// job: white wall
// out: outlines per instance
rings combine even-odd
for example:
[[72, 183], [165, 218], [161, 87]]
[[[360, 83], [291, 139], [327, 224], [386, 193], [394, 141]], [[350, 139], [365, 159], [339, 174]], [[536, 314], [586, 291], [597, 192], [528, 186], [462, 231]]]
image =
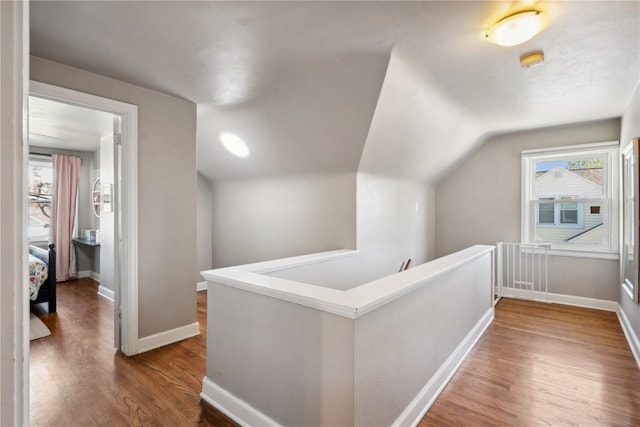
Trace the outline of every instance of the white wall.
[[196, 320], [196, 292], [193, 282], [197, 256], [196, 243], [197, 182], [196, 171], [196, 106], [191, 102], [88, 72], [35, 57], [31, 57], [31, 79], [131, 104], [138, 106], [138, 283], [139, 338], [145, 337], [193, 324]]
[[[622, 119], [621, 134], [621, 145], [623, 148], [635, 137], [640, 137], [640, 83], [636, 89], [624, 114]], [[618, 286], [619, 293], [618, 298], [621, 308], [627, 317], [632, 328], [635, 333], [638, 340], [640, 340], [640, 305], [633, 302], [626, 293], [622, 290], [621, 286]], [[622, 279], [618, 278], [618, 283], [622, 283]]]
[[255, 180], [221, 181], [213, 183], [213, 264], [216, 268], [339, 249], [355, 249], [356, 183], [355, 174], [296, 176]]
[[434, 258], [434, 191], [430, 185], [410, 180], [389, 178], [362, 173], [358, 173], [357, 202], [357, 248], [369, 267], [371, 276], [364, 281], [384, 276], [398, 271], [403, 261], [412, 258], [412, 267]]
[[197, 178], [197, 268], [195, 280], [197, 282], [203, 281], [200, 271], [208, 270], [213, 268], [212, 243], [213, 245], [212, 224], [212, 208], [213, 204], [212, 191], [212, 185], [204, 176], [198, 173]]
[[[520, 242], [521, 170], [521, 150], [619, 140], [620, 121], [616, 119], [607, 120], [505, 134], [491, 138], [436, 186], [436, 225], [435, 240], [436, 256], [442, 256], [475, 244], [494, 244], [499, 241]], [[558, 257], [550, 260], [549, 292], [616, 301], [619, 297], [618, 284], [618, 261]]]

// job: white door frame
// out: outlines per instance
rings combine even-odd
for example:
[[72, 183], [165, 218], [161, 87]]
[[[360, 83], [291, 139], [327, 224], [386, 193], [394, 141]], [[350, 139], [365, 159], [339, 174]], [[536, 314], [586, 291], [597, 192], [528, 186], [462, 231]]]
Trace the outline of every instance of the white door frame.
[[121, 231], [122, 241], [120, 245], [122, 249], [118, 260], [114, 260], [120, 271], [121, 282], [119, 292], [115, 288], [116, 296], [115, 301], [120, 301], [121, 324], [121, 331], [120, 350], [127, 355], [138, 354], [138, 220], [137, 173], [138, 119], [137, 106], [93, 95], [34, 81], [30, 81], [30, 94], [35, 96], [103, 111], [122, 116], [122, 158], [121, 173], [122, 179], [121, 190], [122, 212]]
[[0, 1], [0, 38], [2, 42], [0, 53], [0, 197], [2, 201], [0, 209], [0, 328], [3, 334], [0, 343], [0, 425], [26, 425], [29, 421], [29, 328], [28, 291], [25, 285], [28, 275], [26, 232], [26, 161], [28, 151], [24, 138], [27, 132], [26, 117], [29, 71], [29, 2], [6, 2]]

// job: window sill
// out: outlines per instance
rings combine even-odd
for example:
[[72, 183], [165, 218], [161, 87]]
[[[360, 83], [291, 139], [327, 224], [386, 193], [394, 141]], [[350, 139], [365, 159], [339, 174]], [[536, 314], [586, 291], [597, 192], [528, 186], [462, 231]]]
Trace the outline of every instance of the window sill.
[[548, 252], [549, 255], [556, 256], [561, 256], [583, 258], [599, 259], [610, 260], [619, 260], [619, 252], [593, 251], [581, 250], [569, 249], [565, 249], [551, 248]]

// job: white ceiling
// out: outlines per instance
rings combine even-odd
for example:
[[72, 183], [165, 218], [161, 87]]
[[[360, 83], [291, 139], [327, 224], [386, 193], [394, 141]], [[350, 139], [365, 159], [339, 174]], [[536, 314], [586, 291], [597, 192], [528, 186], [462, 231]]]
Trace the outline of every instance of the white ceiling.
[[[485, 42], [482, 30], [513, 6], [537, 2], [459, 1], [429, 2], [62, 2], [48, 1], [31, 3], [31, 48], [34, 55], [184, 98], [198, 104], [198, 169], [211, 180], [309, 173], [371, 172], [435, 181], [485, 139], [495, 133], [621, 116], [640, 77], [640, 1], [550, 1], [537, 4], [548, 13], [551, 22], [545, 31], [524, 45], [505, 49]], [[224, 130], [234, 131], [245, 139], [254, 153], [250, 159], [235, 159], [218, 144], [217, 134]], [[546, 58], [544, 66], [526, 70], [519, 67], [520, 54], [542, 48]]]
[[29, 142], [31, 146], [80, 151], [97, 151], [100, 146], [100, 137], [113, 134], [114, 118], [113, 114], [32, 96], [29, 96]]

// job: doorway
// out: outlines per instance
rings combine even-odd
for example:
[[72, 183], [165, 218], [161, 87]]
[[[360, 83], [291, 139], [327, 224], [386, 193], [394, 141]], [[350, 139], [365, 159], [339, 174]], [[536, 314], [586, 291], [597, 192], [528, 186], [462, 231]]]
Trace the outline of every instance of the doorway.
[[[112, 162], [93, 161], [92, 166], [92, 175], [87, 184], [93, 189], [99, 175], [100, 208], [98, 212], [101, 217], [106, 217], [108, 209], [109, 221], [97, 221], [92, 217], [92, 224], [111, 224], [112, 230], [100, 236], [101, 243], [110, 240], [112, 246], [108, 248], [100, 247], [100, 276], [112, 274], [109, 278], [112, 283], [112, 295], [114, 303], [114, 345], [128, 356], [138, 353], [137, 290], [137, 201], [137, 106], [37, 82], [30, 82], [30, 96], [41, 100], [58, 102], [71, 107], [81, 107], [107, 114], [110, 118], [113, 131], [105, 138], [101, 138], [98, 145], [99, 154], [95, 157]], [[109, 297], [109, 288], [105, 287], [102, 295]], [[109, 256], [103, 258], [102, 252], [108, 252]], [[95, 226], [88, 229], [95, 230]]]
[[[29, 96], [29, 225], [28, 230], [29, 244], [47, 251], [50, 235], [54, 235], [52, 221], [53, 155], [66, 156], [69, 161], [74, 158], [80, 159], [77, 175], [78, 183], [76, 193], [72, 198], [75, 202], [75, 214], [71, 218], [74, 224], [73, 239], [56, 239], [57, 258], [60, 262], [63, 254], [70, 277], [79, 279], [89, 277], [99, 283], [98, 294], [114, 302], [114, 212], [111, 201], [114, 164], [114, 133], [121, 118], [114, 114], [38, 97]], [[68, 274], [58, 274], [60, 280], [65, 280]], [[67, 260], [70, 251], [73, 256]]]

